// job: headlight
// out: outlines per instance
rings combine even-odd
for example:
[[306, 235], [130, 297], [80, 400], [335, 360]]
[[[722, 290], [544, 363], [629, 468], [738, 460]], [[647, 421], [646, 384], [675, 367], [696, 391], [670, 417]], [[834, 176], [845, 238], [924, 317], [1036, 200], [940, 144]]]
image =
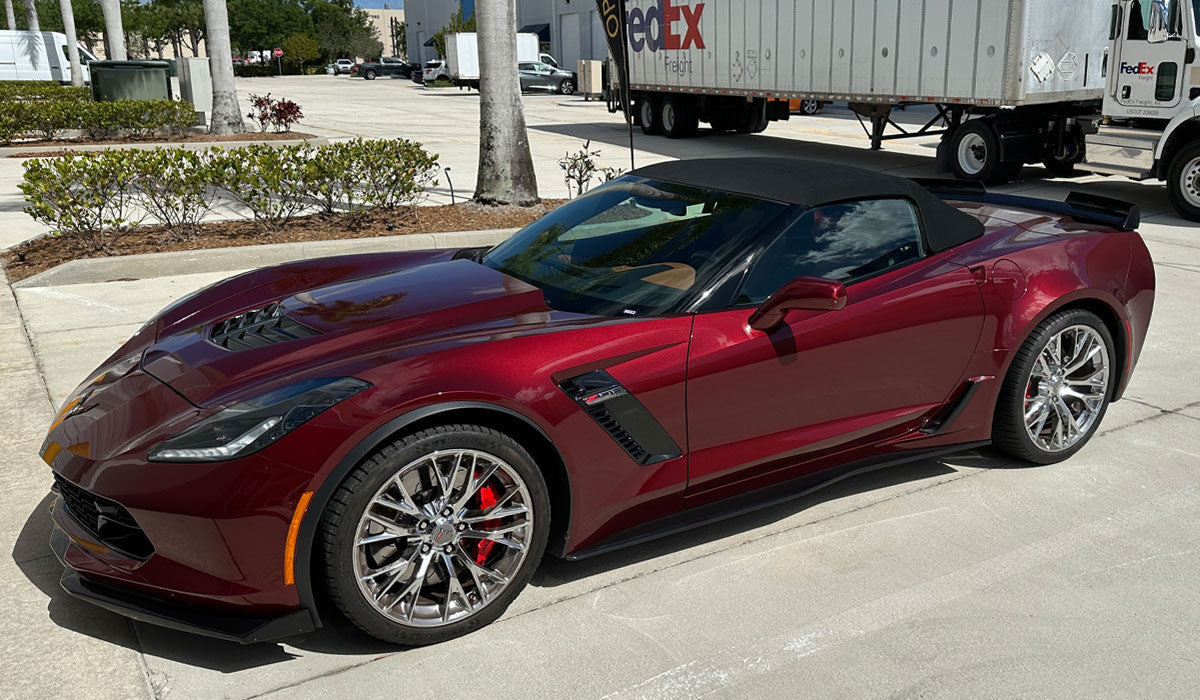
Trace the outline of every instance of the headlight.
[[328, 408], [369, 388], [372, 384], [355, 378], [324, 378], [304, 381], [231, 406], [202, 421], [183, 433], [164, 442], [150, 452], [148, 460], [162, 462], [199, 462], [222, 461], [246, 456], [266, 447]]

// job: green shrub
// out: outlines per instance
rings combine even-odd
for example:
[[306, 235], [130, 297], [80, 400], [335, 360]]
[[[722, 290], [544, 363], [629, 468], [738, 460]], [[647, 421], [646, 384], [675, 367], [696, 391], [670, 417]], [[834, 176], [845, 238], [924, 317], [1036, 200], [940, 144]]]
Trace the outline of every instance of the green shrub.
[[304, 195], [304, 165], [313, 156], [311, 147], [306, 145], [277, 147], [263, 144], [253, 144], [227, 150], [214, 149], [210, 161], [212, 184], [225, 190], [233, 199], [246, 208], [261, 227], [268, 230], [279, 230], [293, 218], [301, 214], [310, 206]]
[[141, 204], [149, 214], [166, 227], [176, 240], [188, 240], [194, 238], [204, 214], [208, 212], [215, 197], [210, 170], [213, 157], [213, 151], [198, 152], [179, 148], [157, 148], [132, 151], [137, 177], [137, 190]]
[[141, 223], [140, 217], [150, 216], [168, 229], [168, 235], [178, 240], [191, 238], [219, 193], [224, 193], [241, 205], [263, 230], [279, 230], [295, 217], [316, 209], [361, 214], [371, 207], [384, 208], [416, 205], [436, 175], [437, 156], [427, 153], [419, 143], [403, 140], [366, 141], [359, 139], [316, 147], [307, 145], [276, 147], [262, 143], [227, 149], [216, 147], [202, 151], [167, 148], [139, 150], [112, 149], [62, 157], [25, 160], [25, 177], [20, 187], [28, 204], [25, 211], [57, 232], [89, 237], [95, 250], [108, 250], [113, 240], [122, 232]]
[[36, 220], [52, 227], [56, 233], [67, 233], [90, 239], [94, 250], [107, 251], [115, 238], [121, 233], [137, 226], [141, 222], [134, 218], [140, 210], [136, 199], [137, 163], [133, 150], [110, 150], [46, 159], [31, 159], [25, 162], [24, 180], [19, 186], [29, 205], [23, 210]]
[[71, 129], [82, 130], [88, 138], [99, 140], [118, 137], [123, 134], [135, 139], [148, 139], [164, 130], [173, 135], [195, 124], [195, 110], [190, 103], [170, 100], [120, 100], [112, 102], [92, 102], [61, 100], [0, 102], [0, 142], [8, 142], [20, 132], [32, 133], [47, 141], [60, 137], [63, 131]]
[[14, 101], [58, 100], [65, 101], [88, 101], [92, 100], [91, 88], [63, 86], [53, 82], [27, 81], [0, 81], [0, 103]]

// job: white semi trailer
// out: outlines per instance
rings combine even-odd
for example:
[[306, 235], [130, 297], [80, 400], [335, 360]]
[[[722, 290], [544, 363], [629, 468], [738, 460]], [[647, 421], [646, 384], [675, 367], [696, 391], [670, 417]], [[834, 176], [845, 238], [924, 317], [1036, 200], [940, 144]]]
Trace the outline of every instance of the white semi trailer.
[[[997, 183], [1012, 179], [1026, 163], [1044, 163], [1054, 174], [1067, 175], [1079, 168], [1102, 174], [1167, 181], [1172, 202], [1181, 215], [1200, 222], [1200, 0], [713, 0], [627, 0], [632, 116], [646, 133], [678, 138], [693, 136], [702, 121], [716, 130], [763, 131], [770, 121], [788, 119], [788, 100], [844, 101], [866, 121], [874, 150], [889, 139], [942, 133], [944, 153], [957, 177]], [[911, 104], [936, 104], [938, 115], [920, 130], [906, 131], [889, 119], [893, 107]], [[620, 109], [619, 90], [611, 90], [610, 107]]]

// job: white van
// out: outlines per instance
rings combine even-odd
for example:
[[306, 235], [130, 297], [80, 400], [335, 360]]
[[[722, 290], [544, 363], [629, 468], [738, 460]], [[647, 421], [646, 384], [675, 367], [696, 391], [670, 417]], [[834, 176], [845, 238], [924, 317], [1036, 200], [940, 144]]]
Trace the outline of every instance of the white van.
[[[35, 32], [23, 30], [0, 30], [0, 81], [54, 81], [63, 84], [70, 84], [70, 70], [65, 34], [53, 32]], [[98, 59], [79, 45], [84, 84], [91, 83], [87, 64]]]

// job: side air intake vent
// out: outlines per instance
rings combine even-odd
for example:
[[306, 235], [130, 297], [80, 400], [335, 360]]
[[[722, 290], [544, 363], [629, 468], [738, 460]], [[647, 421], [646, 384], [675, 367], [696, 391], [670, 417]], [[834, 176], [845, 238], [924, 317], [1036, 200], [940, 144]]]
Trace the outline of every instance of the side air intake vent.
[[600, 425], [635, 462], [642, 465], [648, 465], [679, 457], [682, 451], [662, 426], [646, 408], [622, 385], [606, 371], [595, 371], [563, 381], [559, 387], [580, 405], [582, 409]]
[[319, 334], [319, 332], [304, 325], [283, 314], [282, 306], [278, 301], [262, 308], [249, 311], [219, 322], [212, 327], [209, 337], [212, 342], [230, 351], [239, 351], [257, 348]]

